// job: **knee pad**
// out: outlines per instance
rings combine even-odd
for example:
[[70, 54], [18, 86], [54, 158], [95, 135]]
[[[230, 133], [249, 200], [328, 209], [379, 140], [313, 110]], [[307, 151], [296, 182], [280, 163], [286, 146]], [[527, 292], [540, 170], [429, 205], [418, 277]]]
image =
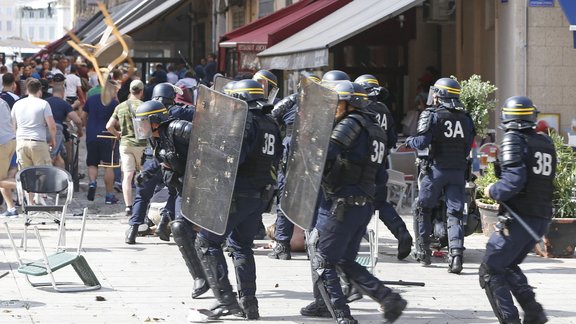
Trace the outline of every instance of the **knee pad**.
[[461, 225], [461, 220], [458, 218], [453, 216], [449, 216], [447, 220], [447, 227], [449, 228], [453, 226], [457, 226]]
[[194, 235], [190, 232], [197, 233], [193, 231], [193, 227], [191, 223], [184, 219], [176, 219], [170, 223], [170, 227], [173, 234], [175, 238], [177, 237], [181, 237], [187, 235]]

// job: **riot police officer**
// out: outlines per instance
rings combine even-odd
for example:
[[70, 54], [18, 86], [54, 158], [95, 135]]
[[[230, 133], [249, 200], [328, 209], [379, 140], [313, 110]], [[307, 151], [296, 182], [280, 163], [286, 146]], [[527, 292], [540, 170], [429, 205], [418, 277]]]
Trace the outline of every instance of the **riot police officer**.
[[[282, 160], [278, 169], [278, 197], [282, 197], [285, 184], [285, 175], [290, 147], [292, 138], [293, 126], [298, 108], [297, 101], [298, 93], [294, 93], [279, 101], [272, 110], [271, 115], [281, 127], [281, 131], [284, 135], [282, 142], [283, 148]], [[272, 259], [291, 260], [291, 248], [290, 243], [294, 229], [294, 224], [288, 220], [280, 208], [280, 198], [277, 201], [277, 217], [275, 223], [275, 239], [276, 243], [272, 252], [267, 255]], [[317, 76], [310, 74], [303, 75], [314, 82], [321, 82]]]
[[426, 166], [421, 166], [422, 177], [419, 185], [418, 208], [416, 217], [418, 227], [415, 258], [424, 265], [429, 265], [431, 261], [430, 238], [432, 224], [431, 219], [432, 209], [437, 206], [441, 193], [445, 194], [447, 207], [449, 251], [449, 264], [448, 271], [452, 273], [461, 273], [463, 266], [464, 236], [462, 227], [463, 203], [465, 195], [465, 171], [467, 167], [467, 160], [475, 134], [473, 122], [461, 103], [459, 99], [461, 89], [458, 82], [450, 78], [440, 78], [430, 89], [428, 101], [429, 108], [422, 112], [418, 122], [417, 136], [407, 138], [406, 144], [410, 147], [422, 150], [430, 147], [429, 159]]
[[[151, 144], [145, 151], [143, 169], [136, 177], [136, 195], [134, 200], [131, 218], [129, 220], [129, 228], [126, 234], [126, 238], [125, 243], [134, 245], [137, 234], [137, 225], [143, 224], [147, 213], [150, 202], [157, 186], [162, 184], [162, 172], [160, 162], [153, 157]], [[168, 83], [162, 83], [155, 86], [152, 93], [152, 100], [156, 100], [161, 102], [168, 108], [169, 118], [186, 120], [191, 122], [193, 117], [194, 111], [193, 107], [175, 104], [175, 96], [182, 90]], [[169, 222], [175, 218], [176, 200], [178, 194], [174, 187], [168, 185], [169, 197], [165, 207], [161, 211], [161, 219], [156, 229], [157, 236], [162, 240], [169, 241], [170, 231], [168, 227]]]
[[[387, 200], [387, 180], [376, 188], [375, 209], [379, 211], [379, 219], [383, 222], [398, 241], [398, 247], [397, 258], [401, 260], [405, 258], [410, 254], [412, 243], [412, 237], [408, 231], [405, 223], [391, 204]], [[377, 120], [386, 133], [387, 137], [387, 149], [396, 147], [397, 137], [393, 117], [387, 106], [377, 99], [387, 93], [386, 89], [380, 86], [378, 81], [374, 75], [366, 74], [358, 77], [355, 82], [361, 84], [368, 94], [370, 103], [367, 109], [375, 113]]]
[[163, 181], [166, 185], [175, 189], [177, 193], [175, 204], [175, 220], [169, 224], [175, 241], [190, 272], [194, 279], [193, 298], [200, 296], [208, 290], [208, 285], [194, 246], [197, 233], [193, 228], [192, 224], [181, 216], [180, 209], [182, 189], [182, 176], [184, 175], [188, 152], [189, 139], [192, 127], [192, 122], [171, 118], [168, 110], [160, 100], [150, 100], [139, 106], [136, 110], [134, 124], [135, 130], [140, 138], [150, 138], [155, 158], [161, 165]]
[[[282, 151], [278, 126], [273, 119], [262, 112], [267, 104], [262, 86], [254, 80], [247, 79], [236, 82], [231, 92], [232, 95], [247, 102], [249, 110], [246, 122], [239, 163], [226, 231], [222, 236], [203, 229], [200, 232], [195, 245], [208, 281], [213, 292], [217, 299], [217, 304], [211, 308], [213, 319], [232, 314], [241, 314], [247, 319], [259, 319], [258, 302], [255, 296], [256, 288], [256, 272], [252, 245], [262, 214], [272, 197], [275, 180], [273, 175]], [[228, 279], [228, 271], [221, 244], [227, 239], [227, 248], [233, 258], [237, 281], [239, 304]]]
[[[501, 145], [499, 181], [485, 187], [485, 195], [505, 204], [516, 214], [514, 218], [521, 217], [525, 224], [539, 237], [543, 236], [547, 230], [552, 216], [553, 181], [556, 171], [556, 152], [551, 140], [547, 135], [536, 133], [535, 128], [538, 112], [530, 99], [524, 96], [515, 96], [507, 99], [502, 108], [502, 127], [505, 131]], [[500, 323], [521, 323], [518, 311], [514, 304], [512, 294], [524, 310], [524, 323], [538, 324], [547, 322], [547, 317], [541, 305], [536, 301], [533, 289], [529, 284], [519, 265], [534, 246], [536, 241], [518, 220], [512, 219], [498, 225], [499, 230], [492, 234], [486, 246], [486, 252], [479, 270], [480, 282]]]
[[[335, 123], [331, 136], [322, 184], [322, 192], [316, 227], [320, 239], [311, 259], [315, 301], [300, 310], [303, 316], [326, 316], [330, 307], [338, 324], [358, 323], [351, 315], [341, 287], [338, 272], [342, 271], [359, 290], [381, 304], [384, 310], [384, 318], [393, 323], [402, 313], [408, 303], [398, 295], [386, 287], [364, 267], [355, 261], [361, 241], [372, 216], [376, 181], [382, 181], [385, 172], [384, 163], [386, 156], [386, 135], [371, 113], [364, 110], [369, 101], [367, 94], [361, 85], [347, 81], [340, 81], [334, 89], [338, 94], [339, 99]], [[326, 289], [327, 300], [322, 299], [320, 289]]]

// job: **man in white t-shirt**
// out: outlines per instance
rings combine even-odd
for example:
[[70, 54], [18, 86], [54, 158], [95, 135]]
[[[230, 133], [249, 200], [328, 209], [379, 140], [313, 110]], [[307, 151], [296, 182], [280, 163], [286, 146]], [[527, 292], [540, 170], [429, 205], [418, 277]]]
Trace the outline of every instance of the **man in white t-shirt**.
[[80, 99], [81, 102], [85, 102], [84, 93], [82, 89], [82, 83], [80, 78], [77, 74], [77, 70], [76, 66], [72, 65], [70, 69], [70, 74], [66, 74], [65, 85], [65, 96], [66, 100], [72, 105], [76, 100]]
[[[20, 169], [31, 166], [38, 165], [52, 165], [52, 161], [50, 157], [50, 149], [55, 146], [56, 132], [56, 125], [52, 113], [51, 108], [47, 101], [41, 99], [42, 93], [42, 86], [39, 80], [32, 78], [26, 79], [26, 86], [29, 96], [16, 102], [13, 107], [11, 113], [12, 120], [16, 130], [16, 145], [17, 161]], [[50, 133], [50, 143], [47, 143], [47, 128]]]

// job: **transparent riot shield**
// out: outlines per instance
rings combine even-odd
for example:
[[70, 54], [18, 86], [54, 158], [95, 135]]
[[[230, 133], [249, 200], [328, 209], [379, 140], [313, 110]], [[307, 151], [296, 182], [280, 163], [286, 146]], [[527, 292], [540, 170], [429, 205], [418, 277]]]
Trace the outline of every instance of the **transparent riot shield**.
[[309, 229], [312, 222], [324, 168], [329, 141], [333, 127], [338, 99], [337, 93], [308, 79], [302, 78], [300, 85], [300, 91], [298, 97], [298, 110], [295, 120], [291, 146], [287, 165], [285, 189], [281, 201], [280, 207], [284, 214], [296, 225], [304, 229]]
[[222, 90], [225, 85], [234, 80], [221, 76], [217, 76], [214, 81], [213, 85], [213, 89], [219, 92], [222, 92]]
[[198, 99], [191, 134], [182, 195], [182, 215], [195, 224], [209, 231], [220, 235], [225, 233], [236, 176], [248, 110], [248, 106], [244, 101], [236, 99], [201, 85], [198, 89]]

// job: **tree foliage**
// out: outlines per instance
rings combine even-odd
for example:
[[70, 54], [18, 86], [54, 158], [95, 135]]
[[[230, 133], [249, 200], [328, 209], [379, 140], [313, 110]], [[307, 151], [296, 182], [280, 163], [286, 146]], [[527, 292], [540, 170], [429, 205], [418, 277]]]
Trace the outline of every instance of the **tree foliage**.
[[[466, 109], [470, 114], [473, 120], [476, 132], [481, 137], [485, 137], [487, 128], [489, 121], [489, 114], [496, 106], [496, 100], [491, 98], [492, 93], [494, 93], [498, 88], [489, 82], [491, 81], [482, 81], [481, 76], [474, 74], [467, 80], [459, 81], [461, 88], [460, 99]], [[452, 78], [458, 81], [456, 77], [452, 76]]]

